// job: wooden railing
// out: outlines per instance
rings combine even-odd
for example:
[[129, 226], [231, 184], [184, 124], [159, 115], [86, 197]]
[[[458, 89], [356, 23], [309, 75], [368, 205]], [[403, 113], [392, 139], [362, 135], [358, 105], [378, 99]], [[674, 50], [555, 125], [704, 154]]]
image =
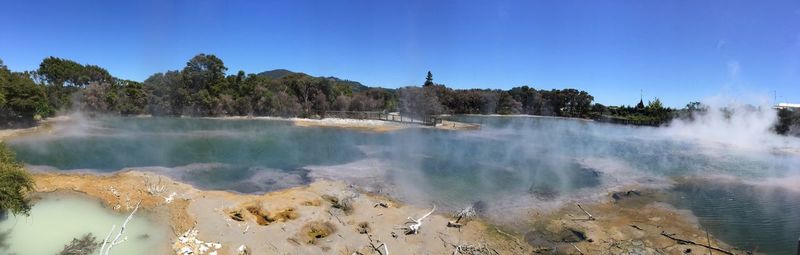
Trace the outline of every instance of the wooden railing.
[[380, 120], [423, 125], [432, 126], [442, 123], [442, 119], [436, 116], [414, 117], [397, 113], [392, 113], [373, 111], [327, 111], [325, 117], [354, 119], [365, 119]]

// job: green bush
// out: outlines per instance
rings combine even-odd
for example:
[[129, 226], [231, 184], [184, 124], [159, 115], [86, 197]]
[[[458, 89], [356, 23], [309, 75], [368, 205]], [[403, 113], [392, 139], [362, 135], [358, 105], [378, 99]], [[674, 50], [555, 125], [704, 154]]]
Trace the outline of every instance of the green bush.
[[28, 215], [30, 211], [30, 204], [25, 195], [35, 190], [34, 183], [32, 176], [24, 169], [23, 164], [16, 160], [15, 155], [4, 143], [0, 142], [0, 211], [8, 210], [14, 214], [21, 214]]

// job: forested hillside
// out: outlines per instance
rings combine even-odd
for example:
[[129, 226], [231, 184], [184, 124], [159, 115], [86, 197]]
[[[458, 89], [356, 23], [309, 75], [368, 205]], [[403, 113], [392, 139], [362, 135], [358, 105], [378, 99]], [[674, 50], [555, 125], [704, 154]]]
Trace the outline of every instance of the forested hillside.
[[[227, 76], [228, 69], [223, 61], [214, 55], [199, 54], [187, 61], [185, 66], [178, 70], [167, 70], [152, 75], [142, 82], [120, 79], [113, 76], [104, 68], [55, 57], [44, 58], [37, 70], [22, 72], [11, 72], [0, 60], [0, 117], [5, 126], [31, 125], [37, 119], [73, 110], [102, 114], [172, 116], [241, 116], [324, 117], [328, 111], [398, 111], [404, 114], [418, 117], [442, 114], [522, 114], [584, 118], [620, 123], [643, 125], [660, 125], [676, 117], [685, 117], [700, 107], [700, 103], [691, 103], [681, 110], [664, 107], [657, 98], [646, 103], [641, 100], [634, 106], [607, 106], [594, 102], [594, 97], [587, 92], [571, 88], [543, 90], [527, 86], [515, 87], [509, 90], [469, 89], [454, 89], [434, 82], [433, 74], [429, 72], [420, 86], [410, 86], [394, 89], [366, 86], [358, 82], [332, 77], [316, 77], [283, 69], [252, 73], [241, 71]], [[776, 131], [787, 130], [797, 120], [790, 118], [781, 123], [785, 125]], [[788, 118], [797, 115], [793, 113], [781, 113]]]

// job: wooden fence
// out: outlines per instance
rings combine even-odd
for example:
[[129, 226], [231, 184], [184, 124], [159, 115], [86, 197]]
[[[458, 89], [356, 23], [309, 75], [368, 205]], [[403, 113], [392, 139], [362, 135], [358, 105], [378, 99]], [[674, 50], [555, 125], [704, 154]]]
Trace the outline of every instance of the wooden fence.
[[416, 117], [412, 117], [407, 115], [403, 115], [399, 113], [390, 113], [375, 111], [327, 111], [325, 117], [354, 119], [363, 119], [380, 120], [423, 125], [432, 126], [442, 123], [442, 119], [436, 116]]

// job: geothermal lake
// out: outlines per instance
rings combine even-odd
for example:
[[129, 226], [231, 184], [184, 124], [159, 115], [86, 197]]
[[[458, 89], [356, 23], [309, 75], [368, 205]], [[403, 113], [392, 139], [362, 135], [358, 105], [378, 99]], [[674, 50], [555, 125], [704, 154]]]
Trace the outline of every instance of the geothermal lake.
[[[31, 212], [30, 216], [22, 216], [6, 215], [4, 219], [0, 220], [0, 254], [57, 254], [73, 239], [91, 233], [99, 243], [107, 236], [112, 225], [116, 225], [117, 232], [127, 215], [116, 214], [109, 209], [103, 207], [99, 201], [74, 194], [48, 194], [41, 200], [37, 201]], [[115, 247], [112, 253], [122, 255], [131, 255], [152, 254], [156, 251], [167, 251], [169, 247], [162, 241], [168, 238], [169, 228], [151, 221], [141, 214], [133, 218], [127, 226], [126, 233], [128, 240]]]
[[635, 127], [554, 118], [455, 116], [457, 120], [483, 124], [478, 131], [448, 131], [425, 128], [410, 128], [392, 132], [378, 133], [334, 128], [296, 127], [287, 121], [254, 119], [129, 118], [107, 117], [77, 120], [48, 134], [17, 138], [9, 142], [21, 160], [34, 169], [48, 171], [69, 171], [76, 170], [106, 172], [135, 169], [162, 173], [204, 189], [218, 189], [249, 193], [270, 191], [305, 184], [318, 177], [340, 179], [426, 207], [432, 202], [446, 208], [456, 208], [478, 201], [486, 203], [489, 213], [561, 206], [566, 201], [591, 201], [606, 197], [608, 191], [632, 185], [662, 189], [672, 198], [665, 202], [695, 214], [703, 227], [722, 240], [739, 247], [774, 254], [788, 254], [794, 251], [800, 231], [800, 142], [795, 138], [778, 137], [756, 127], [751, 129], [678, 125], [666, 128]]

